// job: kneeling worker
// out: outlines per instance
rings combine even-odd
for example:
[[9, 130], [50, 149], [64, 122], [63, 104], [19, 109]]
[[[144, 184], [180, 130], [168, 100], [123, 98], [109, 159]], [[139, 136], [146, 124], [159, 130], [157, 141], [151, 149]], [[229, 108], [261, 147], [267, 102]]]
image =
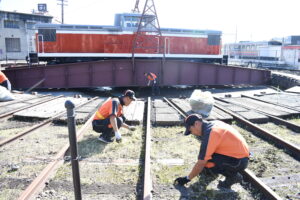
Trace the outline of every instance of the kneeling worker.
[[0, 73], [0, 85], [4, 87], [8, 90], [11, 91], [11, 84], [7, 77], [6, 76], [1, 70]]
[[239, 172], [243, 171], [248, 166], [249, 154], [249, 149], [245, 140], [239, 132], [231, 126], [220, 121], [215, 121], [209, 122], [202, 119], [201, 115], [195, 114], [191, 114], [185, 120], [186, 132], [183, 134], [188, 135], [191, 133], [202, 140], [197, 162], [188, 176], [180, 177], [175, 180], [175, 184], [183, 185], [187, 183], [204, 170], [211, 171], [210, 172], [223, 175], [226, 177], [225, 181], [220, 181], [217, 188], [225, 188], [230, 189], [233, 184], [242, 181], [242, 176]]
[[99, 136], [98, 140], [103, 141], [101, 142], [108, 143], [113, 142], [112, 138], [115, 136], [117, 142], [121, 142], [121, 133], [119, 132], [119, 128], [122, 127], [126, 128], [130, 130], [135, 130], [135, 127], [127, 125], [125, 122], [125, 118], [123, 115], [123, 106], [128, 106], [131, 102], [136, 100], [135, 95], [135, 93], [131, 90], [127, 90], [124, 94], [118, 98], [114, 98], [110, 99], [100, 106], [95, 115], [94, 119], [92, 123], [93, 127], [93, 130], [99, 133], [103, 133]]

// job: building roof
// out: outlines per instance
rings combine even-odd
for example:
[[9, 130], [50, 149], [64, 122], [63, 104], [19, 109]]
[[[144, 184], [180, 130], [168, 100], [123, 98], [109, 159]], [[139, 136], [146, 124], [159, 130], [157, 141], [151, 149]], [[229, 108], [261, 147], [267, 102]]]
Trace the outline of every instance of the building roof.
[[6, 14], [11, 15], [27, 16], [31, 17], [46, 18], [51, 20], [53, 17], [54, 16], [49, 16], [40, 14], [24, 13], [16, 12], [12, 11], [8, 11], [0, 10], [0, 15]]

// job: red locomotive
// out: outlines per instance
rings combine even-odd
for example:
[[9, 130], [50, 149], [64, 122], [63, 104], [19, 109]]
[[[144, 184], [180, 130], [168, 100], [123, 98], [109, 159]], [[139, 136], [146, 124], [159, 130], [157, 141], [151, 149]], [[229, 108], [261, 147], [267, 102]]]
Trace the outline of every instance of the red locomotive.
[[[123, 14], [116, 14], [114, 26], [80, 25], [52, 24], [38, 24], [36, 27], [36, 48], [38, 60], [43, 61], [59, 63], [70, 62], [87, 61], [109, 59], [118, 59], [131, 58], [134, 38], [141, 15], [133, 13], [125, 13]], [[157, 43], [166, 45], [164, 51], [166, 59], [182, 59], [203, 62], [218, 63], [222, 63], [221, 46], [221, 31], [207, 30], [178, 29], [170, 28], [161, 28], [162, 37], [157, 37]], [[144, 48], [135, 53], [135, 58], [161, 58], [164, 54], [158, 50]]]

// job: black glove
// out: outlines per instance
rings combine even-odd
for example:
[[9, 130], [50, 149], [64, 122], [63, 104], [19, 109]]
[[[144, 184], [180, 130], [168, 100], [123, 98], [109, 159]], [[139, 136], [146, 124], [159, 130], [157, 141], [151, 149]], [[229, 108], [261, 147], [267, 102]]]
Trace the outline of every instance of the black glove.
[[178, 184], [182, 186], [191, 181], [186, 177], [188, 176], [185, 177], [180, 177], [176, 179], [175, 178], [174, 184], [177, 185]]
[[131, 131], [135, 131], [136, 129], [137, 128], [133, 126], [129, 126], [129, 130]]
[[120, 139], [116, 139], [117, 144], [118, 143], [121, 143], [122, 142], [122, 138], [118, 138]]

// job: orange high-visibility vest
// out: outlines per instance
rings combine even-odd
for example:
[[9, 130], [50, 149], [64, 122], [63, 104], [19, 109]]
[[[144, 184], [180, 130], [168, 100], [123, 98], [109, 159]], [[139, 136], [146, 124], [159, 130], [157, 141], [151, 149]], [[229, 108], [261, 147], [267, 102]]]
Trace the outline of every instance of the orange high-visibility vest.
[[147, 78], [152, 81], [156, 79], [157, 77], [155, 74], [150, 72], [149, 74], [148, 72]]
[[2, 83], [6, 80], [8, 80], [8, 79], [4, 73], [0, 71], [0, 83]]
[[108, 99], [102, 106], [100, 106], [96, 113], [94, 117], [94, 120], [102, 120], [107, 118], [111, 116], [112, 115], [116, 115], [114, 116], [119, 117], [121, 116], [123, 112], [122, 110], [123, 108], [118, 98]]

